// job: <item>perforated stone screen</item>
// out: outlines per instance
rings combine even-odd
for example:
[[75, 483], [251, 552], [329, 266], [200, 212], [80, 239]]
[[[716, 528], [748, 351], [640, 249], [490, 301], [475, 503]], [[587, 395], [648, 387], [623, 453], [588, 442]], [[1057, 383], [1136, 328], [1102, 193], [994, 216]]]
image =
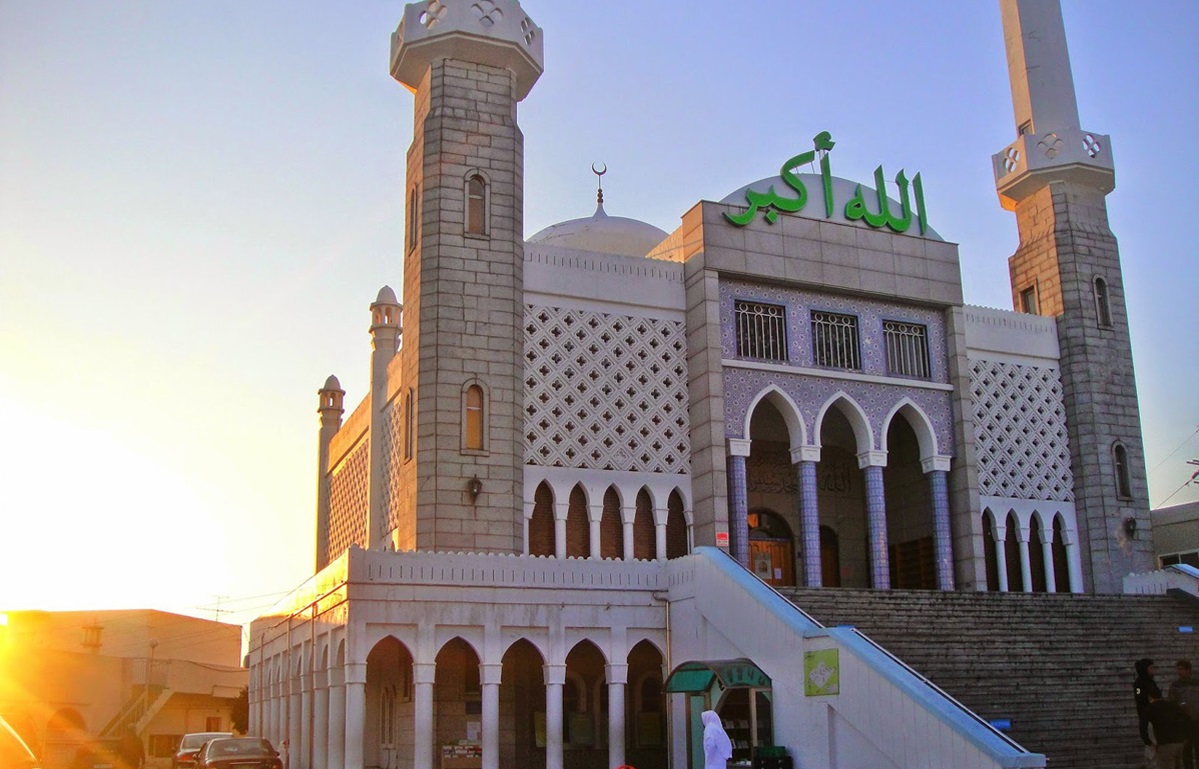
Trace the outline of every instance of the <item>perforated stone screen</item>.
[[1060, 373], [1058, 369], [982, 360], [971, 360], [971, 377], [980, 489], [982, 495], [1034, 500], [1072, 501], [1073, 497], [1067, 427]]
[[353, 543], [365, 547], [367, 499], [368, 495], [369, 439], [364, 439], [353, 448], [347, 457], [335, 467], [331, 475], [330, 486], [329, 560], [337, 558]]
[[525, 395], [526, 465], [664, 473], [688, 473], [689, 461], [685, 328], [682, 322], [573, 309], [527, 305], [525, 315]]

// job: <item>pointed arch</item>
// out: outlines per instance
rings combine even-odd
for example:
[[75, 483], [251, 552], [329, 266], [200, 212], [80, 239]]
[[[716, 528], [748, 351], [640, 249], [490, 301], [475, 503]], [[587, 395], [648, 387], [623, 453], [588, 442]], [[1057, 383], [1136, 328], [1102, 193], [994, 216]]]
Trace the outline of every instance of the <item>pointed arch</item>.
[[688, 554], [688, 545], [687, 526], [684, 514], [683, 497], [675, 490], [669, 494], [667, 502], [666, 543], [666, 559], [672, 559], [682, 557]]
[[535, 489], [533, 504], [530, 509], [530, 518], [528, 524], [528, 534], [527, 551], [529, 555], [540, 556], [555, 556], [555, 532], [554, 509], [555, 496], [551, 485], [543, 480]]
[[818, 410], [813, 429], [814, 440], [813, 445], [819, 446], [822, 426], [825, 416], [831, 408], [837, 408], [849, 423], [854, 433], [858, 454], [875, 450], [874, 434], [865, 411], [855, 399], [844, 391], [838, 391], [826, 401]]
[[633, 524], [633, 556], [635, 560], [654, 560], [656, 556], [656, 534], [654, 516], [653, 500], [648, 487], [642, 487], [638, 492], [635, 499], [635, 510]]
[[765, 400], [771, 403], [783, 418], [787, 428], [792, 448], [809, 445], [807, 431], [798, 407], [792, 398], [775, 385], [769, 385], [757, 394], [750, 403], [745, 415], [742, 434], [743, 438], [750, 439], [750, 425], [754, 412], [761, 401]]
[[576, 483], [571, 490], [568, 499], [568, 508], [566, 522], [566, 556], [585, 558], [590, 556], [590, 519], [589, 515], [587, 491], [582, 483]]
[[940, 455], [937, 437], [931, 420], [919, 406], [908, 397], [904, 397], [894, 405], [883, 420], [881, 434], [886, 437], [890, 429], [892, 421], [897, 414], [902, 414], [917, 437], [921, 462]]

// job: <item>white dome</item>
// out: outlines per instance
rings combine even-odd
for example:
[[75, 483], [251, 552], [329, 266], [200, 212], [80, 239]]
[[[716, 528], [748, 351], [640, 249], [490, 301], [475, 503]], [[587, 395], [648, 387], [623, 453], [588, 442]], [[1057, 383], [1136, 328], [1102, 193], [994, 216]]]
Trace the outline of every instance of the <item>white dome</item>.
[[549, 226], [533, 235], [528, 242], [555, 246], [560, 246], [595, 252], [638, 257], [645, 256], [668, 236], [666, 232], [648, 223], [631, 218], [607, 216], [601, 203], [593, 216], [570, 220]]

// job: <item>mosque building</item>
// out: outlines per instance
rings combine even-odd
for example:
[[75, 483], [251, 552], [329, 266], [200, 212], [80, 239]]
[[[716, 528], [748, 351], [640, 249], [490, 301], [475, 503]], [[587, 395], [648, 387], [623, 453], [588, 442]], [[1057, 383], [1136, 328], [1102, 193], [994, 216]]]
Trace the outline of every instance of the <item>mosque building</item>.
[[1124, 576], [1152, 566], [1147, 489], [1121, 267], [1104, 202], [1115, 183], [1110, 139], [1080, 126], [1058, 0], [1002, 0], [1017, 138], [992, 158], [1000, 203], [1015, 214], [1021, 243], [1009, 261], [1014, 312], [964, 305], [958, 250], [931, 227], [921, 176], [883, 170], [861, 183], [835, 176], [837, 137], [823, 131], [781, 163], [778, 175], [690, 208], [674, 232], [606, 213], [601, 191], [594, 214], [523, 236], [523, 140], [516, 109], [543, 71], [542, 31], [516, 0], [429, 0], [408, 5], [392, 40], [391, 74], [414, 94], [414, 140], [408, 151], [402, 296], [385, 286], [371, 305], [371, 389], [348, 414], [335, 376], [321, 387], [315, 576], [250, 629], [251, 729], [288, 746], [290, 769], [702, 767], [700, 711], [718, 709], [740, 760], [784, 745], [798, 767], [1044, 767], [1045, 757], [1018, 746], [849, 628], [823, 628], [771, 587], [1118, 593]]

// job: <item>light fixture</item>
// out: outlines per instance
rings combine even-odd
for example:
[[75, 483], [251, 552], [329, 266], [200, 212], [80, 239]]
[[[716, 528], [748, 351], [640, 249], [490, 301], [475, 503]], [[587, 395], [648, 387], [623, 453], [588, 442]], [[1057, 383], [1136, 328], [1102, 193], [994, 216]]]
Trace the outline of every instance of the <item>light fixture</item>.
[[467, 482], [467, 491], [470, 496], [473, 503], [482, 492], [482, 483], [476, 474]]
[[1123, 520], [1123, 530], [1130, 539], [1136, 539], [1137, 523], [1136, 518], [1129, 517]]

